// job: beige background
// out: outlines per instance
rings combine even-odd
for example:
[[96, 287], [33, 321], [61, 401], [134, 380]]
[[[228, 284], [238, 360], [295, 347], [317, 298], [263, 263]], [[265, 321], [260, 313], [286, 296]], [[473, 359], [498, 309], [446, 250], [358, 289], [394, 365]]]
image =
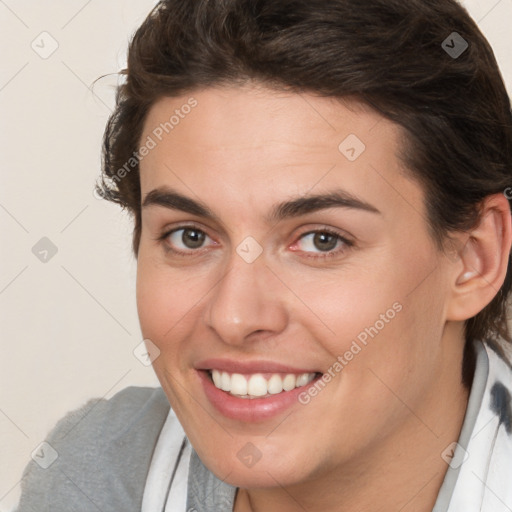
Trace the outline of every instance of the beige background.
[[[124, 66], [126, 45], [130, 36], [154, 4], [154, 0], [55, 0], [46, 3], [33, 0], [0, 0], [0, 31], [3, 47], [0, 69], [1, 182], [0, 187], [0, 322], [1, 328], [0, 391], [0, 512], [11, 511], [19, 496], [21, 473], [31, 454], [59, 418], [91, 397], [109, 397], [128, 385], [159, 385], [150, 367], [145, 367], [132, 353], [141, 341], [134, 294], [135, 261], [130, 252], [130, 222], [118, 208], [94, 197], [92, 189], [99, 172], [101, 136], [114, 99], [115, 76], [99, 81], [91, 92], [90, 84], [102, 74], [112, 73]], [[508, 86], [512, 93], [512, 0], [468, 0], [464, 2], [492, 44]], [[45, 263], [39, 260], [31, 249], [43, 237], [49, 238], [58, 252]]]

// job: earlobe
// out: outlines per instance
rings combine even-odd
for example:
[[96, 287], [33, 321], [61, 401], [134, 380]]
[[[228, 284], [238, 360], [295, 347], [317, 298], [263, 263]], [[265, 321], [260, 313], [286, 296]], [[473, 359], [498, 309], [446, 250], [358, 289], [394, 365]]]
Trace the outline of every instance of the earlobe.
[[510, 208], [507, 199], [501, 194], [496, 194], [486, 198], [482, 204], [480, 221], [476, 227], [465, 234], [470, 236], [458, 254], [458, 261], [452, 261], [454, 273], [452, 291], [447, 310], [447, 320], [460, 321], [466, 320], [476, 315], [488, 305], [496, 295], [504, 282], [508, 266], [512, 235]]

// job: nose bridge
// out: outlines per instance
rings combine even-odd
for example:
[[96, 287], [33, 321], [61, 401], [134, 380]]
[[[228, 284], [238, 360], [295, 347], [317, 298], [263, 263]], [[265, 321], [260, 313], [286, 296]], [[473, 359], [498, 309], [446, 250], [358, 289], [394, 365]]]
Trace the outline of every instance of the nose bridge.
[[232, 254], [225, 272], [211, 292], [205, 314], [205, 321], [226, 343], [235, 344], [243, 343], [249, 335], [255, 332], [277, 333], [285, 328], [287, 317], [284, 301], [280, 300], [279, 283], [267, 268], [265, 258], [262, 253], [252, 261], [246, 256], [254, 250], [249, 239], [240, 244]]

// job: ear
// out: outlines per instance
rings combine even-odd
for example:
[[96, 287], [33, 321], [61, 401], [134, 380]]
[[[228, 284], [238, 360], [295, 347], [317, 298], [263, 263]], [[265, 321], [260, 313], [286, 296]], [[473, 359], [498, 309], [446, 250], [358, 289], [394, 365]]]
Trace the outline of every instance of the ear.
[[473, 317], [486, 307], [496, 295], [503, 284], [507, 272], [512, 236], [512, 224], [510, 208], [507, 198], [502, 194], [495, 194], [485, 198], [482, 203], [480, 220], [477, 226], [456, 239], [458, 259], [450, 258], [450, 281], [451, 292], [447, 308], [446, 320], [463, 321]]

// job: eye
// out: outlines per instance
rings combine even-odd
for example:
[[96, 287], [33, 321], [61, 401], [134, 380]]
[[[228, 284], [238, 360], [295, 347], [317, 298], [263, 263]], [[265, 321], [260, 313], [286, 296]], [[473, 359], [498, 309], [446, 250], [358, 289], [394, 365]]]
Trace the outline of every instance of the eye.
[[160, 238], [165, 244], [166, 250], [179, 254], [189, 254], [196, 251], [204, 246], [205, 242], [209, 240], [213, 242], [205, 232], [193, 226], [188, 226], [166, 232]]
[[297, 250], [308, 253], [315, 253], [319, 255], [311, 257], [324, 257], [337, 255], [353, 245], [353, 243], [334, 231], [324, 229], [322, 230], [314, 231], [303, 234], [293, 246], [293, 250]]
[[[290, 247], [292, 250], [312, 254], [307, 254], [308, 257], [317, 258], [335, 256], [343, 252], [355, 244], [338, 233], [327, 229], [323, 229], [305, 233]], [[216, 243], [202, 230], [194, 226], [185, 226], [165, 232], [158, 238], [163, 244], [166, 252], [173, 253], [177, 255], [190, 256], [209, 245], [216, 245]]]

